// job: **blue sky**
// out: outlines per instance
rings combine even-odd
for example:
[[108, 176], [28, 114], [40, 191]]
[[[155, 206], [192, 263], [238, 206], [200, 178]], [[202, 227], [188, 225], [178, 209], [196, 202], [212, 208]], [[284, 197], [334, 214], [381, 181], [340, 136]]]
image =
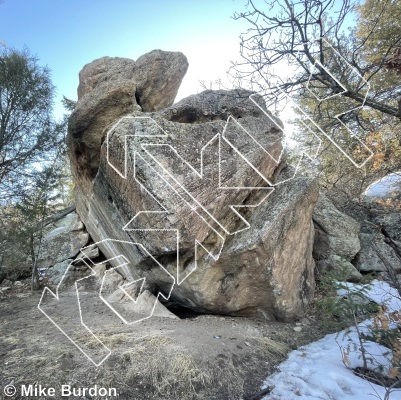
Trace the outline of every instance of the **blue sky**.
[[225, 73], [230, 65], [230, 60], [239, 59], [239, 37], [248, 27], [244, 21], [234, 21], [231, 17], [235, 11], [241, 11], [245, 9], [246, 0], [85, 0], [5, 0], [0, 6], [0, 41], [8, 46], [20, 50], [25, 46], [38, 57], [40, 65], [46, 65], [52, 70], [52, 80], [57, 89], [55, 108], [55, 116], [61, 116], [63, 111], [60, 101], [62, 95], [75, 100], [79, 71], [86, 63], [103, 56], [118, 56], [136, 59], [143, 54], [154, 49], [181, 51], [187, 56], [190, 66], [177, 97], [178, 99], [201, 90], [198, 80], [203, 80], [208, 83], [219, 78], [225, 78]]

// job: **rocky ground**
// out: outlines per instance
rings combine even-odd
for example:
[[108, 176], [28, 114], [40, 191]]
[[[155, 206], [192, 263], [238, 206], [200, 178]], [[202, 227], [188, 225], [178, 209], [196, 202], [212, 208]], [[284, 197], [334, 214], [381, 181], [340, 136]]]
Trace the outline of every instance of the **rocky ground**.
[[[273, 372], [289, 351], [322, 337], [327, 331], [313, 311], [299, 323], [282, 323], [250, 318], [190, 314], [177, 311], [181, 318], [164, 318], [154, 317], [131, 326], [123, 324], [107, 307], [92, 310], [89, 323], [102, 323], [98, 336], [112, 351], [111, 356], [99, 367], [94, 366], [37, 308], [41, 293], [31, 293], [25, 285], [14, 285], [11, 289], [0, 291], [0, 346], [1, 384], [6, 385], [11, 383], [18, 388], [23, 384], [33, 384], [56, 388], [56, 393], [63, 384], [81, 388], [94, 387], [116, 388], [119, 399], [249, 399], [259, 392], [261, 382]], [[97, 399], [106, 397], [88, 395], [62, 398]], [[66, 307], [76, 308], [76, 304], [71, 298]], [[51, 398], [44, 396], [32, 397], [26, 396], [22, 398]], [[14, 399], [21, 398], [18, 389]], [[73, 311], [66, 309], [65, 316]]]

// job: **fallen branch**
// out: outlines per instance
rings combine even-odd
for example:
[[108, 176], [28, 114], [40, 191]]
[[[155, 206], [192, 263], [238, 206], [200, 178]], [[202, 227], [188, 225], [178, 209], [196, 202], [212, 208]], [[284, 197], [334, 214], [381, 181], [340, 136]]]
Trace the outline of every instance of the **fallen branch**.
[[[56, 222], [72, 212], [76, 209], [75, 205], [72, 205], [51, 216], [47, 217], [45, 221], [43, 223], [43, 227], [50, 225], [52, 223]], [[39, 230], [42, 226], [42, 222], [41, 222], [37, 224], [36, 229]]]
[[259, 400], [264, 396], [271, 393], [275, 386], [270, 386], [253, 395], [249, 397], [245, 398], [245, 400]]

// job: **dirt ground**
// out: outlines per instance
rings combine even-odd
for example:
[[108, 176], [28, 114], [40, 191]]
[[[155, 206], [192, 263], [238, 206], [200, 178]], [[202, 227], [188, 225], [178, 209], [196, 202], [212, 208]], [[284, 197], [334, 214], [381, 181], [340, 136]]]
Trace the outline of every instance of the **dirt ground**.
[[[188, 400], [195, 399], [250, 399], [259, 392], [262, 381], [275, 371], [288, 352], [323, 336], [328, 331], [312, 313], [299, 322], [288, 324], [256, 319], [210, 315], [181, 315], [181, 319], [153, 317], [132, 325], [125, 325], [105, 304], [81, 310], [86, 317], [85, 322], [111, 351], [111, 355], [97, 368], [46, 317], [38, 308], [41, 293], [32, 293], [24, 286], [14, 287], [0, 294], [0, 387], [0, 400], [6, 386], [12, 383], [17, 389], [16, 394], [3, 399], [111, 399], [115, 398], [139, 400], [144, 399]], [[70, 298], [62, 304], [63, 312], [57, 323], [67, 327], [77, 316], [77, 299]], [[21, 392], [22, 385], [40, 388], [55, 388], [55, 396], [36, 392], [37, 396]], [[93, 388], [96, 384], [98, 388], [114, 388], [118, 396], [104, 396], [100, 390], [84, 393], [82, 388]], [[62, 395], [61, 384], [82, 389], [76, 396]], [[86, 348], [92, 349], [87, 337], [83, 337]], [[94, 353], [99, 343], [92, 343]]]

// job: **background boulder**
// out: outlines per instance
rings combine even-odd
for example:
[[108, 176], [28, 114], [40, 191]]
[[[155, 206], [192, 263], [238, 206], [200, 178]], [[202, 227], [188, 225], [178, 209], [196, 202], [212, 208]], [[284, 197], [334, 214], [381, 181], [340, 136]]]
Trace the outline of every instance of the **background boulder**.
[[62, 218], [45, 227], [46, 231], [41, 242], [39, 255], [37, 261], [38, 268], [47, 268], [64, 261], [68, 259], [72, 259], [79, 253], [81, 248], [87, 244], [89, 240], [89, 235], [86, 231], [83, 224], [77, 214], [73, 211]]
[[389, 207], [376, 203], [363, 202], [359, 203], [349, 203], [344, 207], [344, 211], [354, 216], [361, 226], [360, 238], [361, 246], [361, 250], [358, 254], [355, 260], [356, 267], [362, 272], [382, 272], [386, 274], [398, 273], [401, 272], [401, 213]]
[[401, 270], [401, 214], [391, 207], [375, 202], [358, 201], [350, 199], [340, 192], [336, 191], [331, 191], [321, 195], [314, 212], [313, 217], [316, 231], [314, 249], [314, 255], [319, 270], [332, 270], [336, 268], [340, 275], [346, 273], [350, 281], [355, 281], [361, 273], [379, 273], [386, 278], [396, 281], [396, 276]]
[[360, 224], [350, 216], [340, 211], [324, 193], [320, 191], [318, 200], [313, 213], [313, 221], [315, 229], [315, 234], [313, 250], [313, 256], [317, 263], [317, 267], [320, 272], [329, 271], [333, 272], [337, 275], [349, 281], [356, 282], [360, 280], [362, 276], [351, 262], [360, 250], [361, 246], [359, 238]]

